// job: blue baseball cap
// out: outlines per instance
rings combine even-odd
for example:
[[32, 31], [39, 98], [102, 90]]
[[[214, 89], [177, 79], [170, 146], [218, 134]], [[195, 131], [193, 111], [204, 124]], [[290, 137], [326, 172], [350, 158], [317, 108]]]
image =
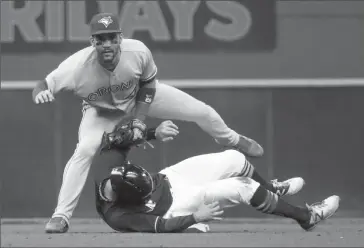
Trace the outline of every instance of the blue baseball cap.
[[91, 35], [94, 35], [108, 33], [122, 33], [119, 20], [117, 16], [115, 14], [109, 13], [100, 13], [93, 16], [90, 22]]

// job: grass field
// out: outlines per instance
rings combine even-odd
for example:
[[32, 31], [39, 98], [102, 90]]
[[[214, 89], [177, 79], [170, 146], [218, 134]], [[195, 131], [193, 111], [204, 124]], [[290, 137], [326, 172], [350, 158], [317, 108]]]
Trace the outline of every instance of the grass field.
[[70, 231], [65, 234], [44, 234], [44, 225], [48, 219], [29, 219], [25, 220], [13, 219], [3, 219], [1, 227], [1, 247], [258, 247], [289, 247], [317, 246], [326, 247], [364, 247], [364, 219], [333, 218], [321, 224], [311, 232], [305, 232], [296, 224], [290, 220], [272, 219], [228, 219], [218, 223], [210, 223], [211, 232], [203, 234], [156, 234], [134, 233], [116, 233], [99, 220], [93, 219], [72, 219]]

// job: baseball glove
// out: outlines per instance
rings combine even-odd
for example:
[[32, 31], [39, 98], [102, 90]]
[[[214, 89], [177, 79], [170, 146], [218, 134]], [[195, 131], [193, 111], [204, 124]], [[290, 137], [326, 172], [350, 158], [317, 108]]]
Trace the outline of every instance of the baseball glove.
[[114, 149], [123, 150], [127, 150], [134, 146], [138, 146], [146, 141], [147, 132], [147, 128], [145, 123], [137, 119], [133, 119], [127, 123], [122, 123], [118, 124], [112, 132], [108, 133], [104, 132], [102, 139], [101, 148], [101, 152], [108, 150]]

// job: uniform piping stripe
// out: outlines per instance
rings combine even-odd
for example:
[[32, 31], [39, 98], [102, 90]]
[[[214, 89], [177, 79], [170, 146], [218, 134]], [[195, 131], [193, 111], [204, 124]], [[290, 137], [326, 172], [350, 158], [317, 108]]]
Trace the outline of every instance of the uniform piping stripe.
[[246, 159], [245, 164], [246, 171], [245, 169], [244, 173], [244, 176], [247, 176], [249, 174], [250, 168], [250, 164]]
[[268, 211], [268, 213], [271, 213], [275, 210], [278, 203], [278, 196], [276, 194], [272, 193], [273, 198], [272, 199], [272, 203], [271, 201], [270, 207]]
[[146, 79], [139, 80], [142, 82], [147, 82], [152, 80], [150, 79], [153, 79], [157, 74], [157, 70], [158, 72], [157, 68], [154, 73], [149, 77]]
[[273, 196], [271, 192], [267, 192], [269, 193], [267, 198], [266, 199], [265, 206], [262, 210], [262, 212], [266, 213], [269, 209], [272, 202]]
[[264, 200], [264, 202], [255, 208], [258, 210], [260, 210], [265, 207], [265, 203], [266, 204]]
[[152, 177], [151, 174], [147, 173], [152, 183], [152, 189], [150, 193], [143, 198], [145, 198], [149, 197], [152, 193], [154, 189], [154, 182]]
[[263, 213], [264, 211], [264, 210], [267, 206], [267, 205], [269, 201], [270, 195], [268, 192], [268, 194], [264, 200], [264, 201], [258, 208], [258, 210], [262, 211]]
[[247, 162], [248, 166], [249, 164], [249, 169], [246, 175], [246, 177], [252, 177], [253, 171], [254, 173], [254, 168], [252, 164], [248, 161]]
[[[82, 128], [79, 128], [78, 131], [78, 142], [76, 146], [76, 148], [71, 158], [70, 159], [67, 164], [71, 164], [71, 163], [74, 158], [75, 154], [76, 154], [79, 147], [80, 135], [80, 129]], [[79, 127], [81, 127], [81, 126], [84, 121], [85, 117], [85, 113], [87, 109], [82, 109], [82, 119], [81, 119]], [[66, 166], [65, 170], [64, 175], [66, 175], [70, 166]]]
[[243, 169], [241, 173], [241, 176], [245, 176], [247, 170], [248, 164], [247, 165], [247, 160], [245, 160]]
[[268, 191], [268, 194], [263, 203], [257, 207], [256, 208], [256, 209], [261, 211], [262, 212], [266, 212], [268, 210], [272, 200], [272, 196], [271, 192]]
[[254, 171], [254, 168], [252, 164], [247, 160], [245, 160], [244, 167], [240, 175], [241, 176], [247, 177], [251, 177]]
[[157, 224], [160, 217], [158, 216], [156, 219], [154, 227], [155, 231], [155, 233], [158, 233], [157, 228]]

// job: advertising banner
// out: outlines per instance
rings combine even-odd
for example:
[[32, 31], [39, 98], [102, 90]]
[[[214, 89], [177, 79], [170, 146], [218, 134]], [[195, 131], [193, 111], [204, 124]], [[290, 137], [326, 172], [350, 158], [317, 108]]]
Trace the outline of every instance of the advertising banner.
[[82, 1], [1, 1], [1, 37], [2, 53], [74, 52], [89, 44], [89, 29], [88, 24], [94, 14], [101, 12], [110, 12], [118, 15], [125, 37], [130, 38], [141, 39], [152, 51], [175, 52], [189, 52], [240, 51], [269, 51], [275, 48], [276, 22], [275, 1], [271, 0], [207, 1], [117, 1], [92, 0]]

